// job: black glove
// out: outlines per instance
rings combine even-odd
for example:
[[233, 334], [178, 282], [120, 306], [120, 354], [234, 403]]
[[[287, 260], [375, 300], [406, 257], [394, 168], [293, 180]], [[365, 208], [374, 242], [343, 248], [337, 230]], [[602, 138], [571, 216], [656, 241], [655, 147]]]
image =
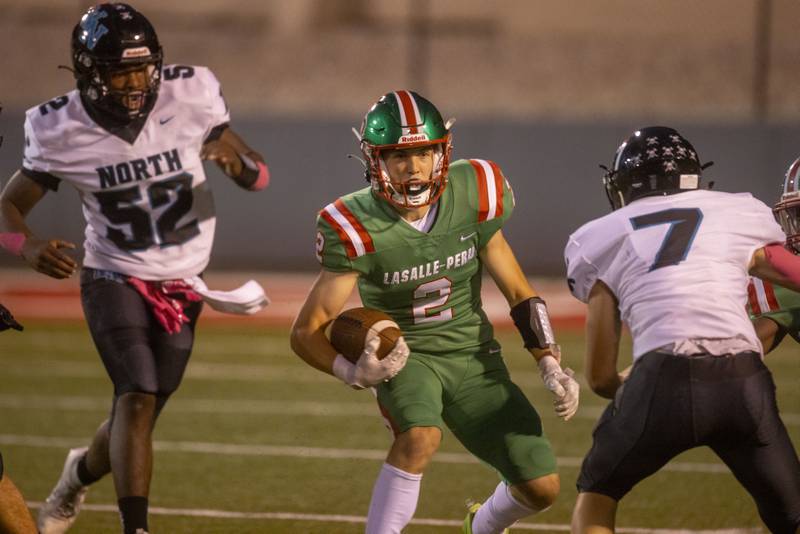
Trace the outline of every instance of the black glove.
[[0, 305], [0, 331], [8, 330], [6, 329], [11, 328], [19, 331], [23, 331], [23, 326], [18, 323], [14, 318], [10, 311], [1, 304]]

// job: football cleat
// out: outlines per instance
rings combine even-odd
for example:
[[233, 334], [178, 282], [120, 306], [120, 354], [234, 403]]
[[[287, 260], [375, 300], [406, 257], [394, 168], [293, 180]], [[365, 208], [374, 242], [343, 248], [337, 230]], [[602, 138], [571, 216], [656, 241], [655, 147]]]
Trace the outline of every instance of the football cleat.
[[[482, 505], [481, 503], [473, 502], [469, 499], [466, 504], [467, 504], [468, 512], [463, 524], [463, 534], [473, 534], [472, 525], [475, 515]], [[508, 534], [508, 529], [504, 529], [501, 534]]]
[[81, 484], [77, 474], [78, 461], [86, 454], [88, 447], [84, 447], [69, 450], [61, 476], [53, 490], [39, 511], [37, 525], [40, 534], [64, 534], [75, 521], [85, 497], [88, 487]]

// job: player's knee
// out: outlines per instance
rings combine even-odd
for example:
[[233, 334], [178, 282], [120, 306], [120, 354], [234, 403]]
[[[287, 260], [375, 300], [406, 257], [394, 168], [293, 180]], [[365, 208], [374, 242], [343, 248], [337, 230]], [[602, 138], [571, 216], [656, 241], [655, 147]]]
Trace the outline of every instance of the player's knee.
[[426, 465], [438, 448], [441, 441], [441, 431], [435, 427], [414, 427], [398, 435], [392, 448], [392, 455], [402, 460], [404, 465], [413, 466], [419, 471]]
[[518, 500], [527, 506], [538, 511], [548, 508], [554, 504], [560, 491], [560, 477], [556, 474], [551, 474], [511, 486], [511, 494]]
[[156, 395], [151, 393], [139, 392], [128, 392], [119, 396], [116, 402], [116, 411], [119, 413], [124, 413], [128, 419], [140, 419], [145, 418], [149, 419], [154, 416], [156, 404]]

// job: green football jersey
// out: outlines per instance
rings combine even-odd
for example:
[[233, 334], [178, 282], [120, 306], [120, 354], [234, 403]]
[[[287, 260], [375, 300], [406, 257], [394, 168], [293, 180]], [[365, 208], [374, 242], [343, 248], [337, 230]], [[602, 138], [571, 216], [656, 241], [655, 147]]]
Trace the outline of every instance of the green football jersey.
[[354, 271], [359, 273], [358, 288], [364, 306], [385, 312], [398, 323], [410, 348], [415, 352], [438, 354], [469, 350], [488, 350], [499, 348], [481, 302], [481, 280], [482, 268], [479, 252], [510, 216], [514, 207], [513, 192], [498, 166], [490, 161], [473, 159], [454, 162], [450, 167], [447, 186], [439, 200], [435, 222], [428, 233], [421, 232], [404, 220], [388, 202], [375, 195], [369, 187], [340, 198], [321, 210], [317, 222], [317, 256], [324, 269], [337, 272]]
[[800, 343], [800, 293], [784, 288], [756, 278], [752, 278], [748, 290], [748, 308], [751, 318], [762, 317], [767, 317], [773, 320], [787, 333]]

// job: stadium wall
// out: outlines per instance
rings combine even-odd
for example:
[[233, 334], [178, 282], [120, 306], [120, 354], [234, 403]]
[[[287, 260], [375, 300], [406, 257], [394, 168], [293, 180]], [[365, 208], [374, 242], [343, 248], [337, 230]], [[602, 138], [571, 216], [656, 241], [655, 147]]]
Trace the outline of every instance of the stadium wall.
[[[350, 128], [359, 122], [356, 116], [352, 121], [330, 120], [315, 121], [290, 118], [267, 118], [255, 121], [234, 118], [235, 127], [266, 155], [273, 176], [268, 190], [254, 195], [239, 189], [212, 166], [208, 166], [215, 193], [218, 223], [211, 269], [250, 269], [308, 271], [318, 269], [314, 254], [315, 218], [318, 210], [338, 196], [365, 186], [361, 164], [346, 154], [360, 154]], [[569, 233], [588, 220], [608, 212], [598, 163], [609, 164], [617, 145], [640, 124], [632, 122], [529, 122], [462, 120], [454, 128], [454, 158], [479, 157], [498, 162], [514, 186], [517, 208], [505, 231], [528, 274], [558, 276], [563, 273], [562, 251]], [[776, 201], [786, 166], [800, 154], [800, 126], [779, 124], [670, 123], [691, 139], [703, 161], [712, 160], [716, 163], [706, 173], [706, 182], [714, 180], [716, 189], [728, 191], [749, 191], [770, 205]], [[83, 222], [77, 194], [68, 186], [46, 196], [30, 217], [29, 222], [39, 235], [82, 241]], [[0, 182], [5, 182], [20, 164], [22, 149], [22, 114], [4, 112], [0, 119], [0, 130], [6, 137], [0, 153]], [[0, 266], [20, 266], [19, 260], [0, 254]]]

